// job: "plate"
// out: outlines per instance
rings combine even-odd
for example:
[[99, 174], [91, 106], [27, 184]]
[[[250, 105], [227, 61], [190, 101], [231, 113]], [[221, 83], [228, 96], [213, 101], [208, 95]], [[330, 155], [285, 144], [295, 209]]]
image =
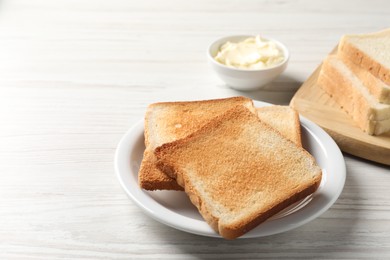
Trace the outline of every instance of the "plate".
[[[184, 192], [180, 191], [146, 191], [139, 188], [138, 183], [138, 173], [145, 148], [144, 143], [144, 125], [142, 119], [124, 135], [118, 145], [115, 156], [115, 170], [121, 185], [127, 194], [147, 215], [164, 224], [183, 231], [195, 234], [212, 237], [220, 237], [202, 218], [197, 209], [192, 204]], [[321, 184], [315, 193], [291, 206], [242, 236], [240, 238], [249, 238], [266, 236], [288, 231], [298, 227], [314, 219], [319, 216], [332, 206], [339, 196], [344, 186], [346, 175], [345, 161], [339, 148], [330, 136], [318, 126], [305, 118], [301, 117], [302, 142], [305, 149], [314, 156], [323, 173]], [[271, 104], [254, 101], [256, 107], [266, 106]]]

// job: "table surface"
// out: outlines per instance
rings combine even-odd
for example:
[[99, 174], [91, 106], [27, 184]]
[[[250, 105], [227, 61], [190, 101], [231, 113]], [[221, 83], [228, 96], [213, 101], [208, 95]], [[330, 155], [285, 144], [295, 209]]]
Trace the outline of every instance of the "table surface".
[[[389, 167], [344, 154], [347, 170], [347, 179], [341, 196], [329, 210], [316, 219], [301, 227], [284, 233], [261, 238], [230, 241], [193, 235], [166, 226], [148, 217], [126, 196], [115, 175], [113, 160], [117, 144], [126, 131], [142, 117], [148, 104], [156, 101], [212, 98], [241, 95], [277, 104], [287, 104], [298, 88], [345, 33], [362, 33], [380, 30], [390, 25], [390, 2], [386, 0], [358, 1], [353, 2], [336, 0], [322, 1], [260, 1], [256, 0], [234, 1], [190, 1], [74, 0], [0, 1], [0, 259], [201, 259], [310, 258], [390, 259], [390, 172]], [[276, 38], [287, 45], [291, 53], [291, 60], [285, 73], [263, 91], [239, 92], [225, 87], [210, 70], [205, 55], [208, 44], [218, 37], [233, 34], [260, 34]]]

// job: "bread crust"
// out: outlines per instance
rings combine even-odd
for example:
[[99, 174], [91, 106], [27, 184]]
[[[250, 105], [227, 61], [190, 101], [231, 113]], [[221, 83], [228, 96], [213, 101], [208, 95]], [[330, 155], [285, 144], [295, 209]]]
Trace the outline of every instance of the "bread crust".
[[348, 57], [349, 60], [365, 69], [384, 82], [390, 86], [390, 68], [379, 62], [372, 57], [356, 46], [351, 42], [351, 38], [356, 37], [360, 38], [367, 37], [377, 37], [381, 35], [390, 35], [390, 28], [382, 31], [374, 33], [363, 35], [346, 35], [342, 37], [339, 44], [338, 51]]
[[338, 56], [351, 71], [359, 78], [368, 89], [373, 96], [381, 103], [390, 104], [390, 86], [388, 85], [368, 71], [349, 60], [349, 56], [343, 52], [338, 52]]
[[[238, 106], [221, 115], [218, 116], [198, 130], [185, 138], [169, 143], [167, 143], [155, 149], [155, 154], [158, 159], [157, 167], [176, 180], [182, 186], [192, 202], [198, 209], [202, 216], [211, 227], [222, 236], [227, 239], [234, 239], [244, 234], [281, 210], [309, 195], [317, 189], [321, 181], [321, 169], [317, 166], [313, 178], [298, 187], [294, 187], [281, 196], [273, 198], [279, 202], [269, 207], [250, 213], [241, 219], [230, 224], [226, 224], [219, 217], [212, 213], [212, 207], [210, 207], [210, 202], [206, 203], [204, 196], [193, 182], [189, 176], [189, 171], [181, 161], [175, 160], [175, 153], [180, 149], [191, 143], [196, 142], [203, 136], [211, 134], [224, 124], [230, 120], [241, 121], [249, 120], [264, 131], [269, 131], [285, 144], [289, 144], [297, 152], [303, 153], [306, 158], [314, 163], [313, 157], [306, 151], [281, 135], [275, 130], [266, 124], [262, 123], [260, 119], [254, 115], [245, 108]], [[191, 160], [199, 160], [201, 165], [205, 157], [210, 155], [197, 154], [197, 156], [191, 155]], [[217, 156], [218, 149], [224, 148], [213, 148], [214, 155]], [[226, 141], [231, 139], [231, 133], [227, 133]], [[235, 162], [246, 159], [238, 157]], [[229, 186], [223, 188], [229, 190]], [[231, 129], [232, 132], [238, 129]], [[211, 165], [204, 165], [205, 168]], [[243, 185], [244, 193], [246, 188]], [[240, 150], [237, 154], [239, 157]]]

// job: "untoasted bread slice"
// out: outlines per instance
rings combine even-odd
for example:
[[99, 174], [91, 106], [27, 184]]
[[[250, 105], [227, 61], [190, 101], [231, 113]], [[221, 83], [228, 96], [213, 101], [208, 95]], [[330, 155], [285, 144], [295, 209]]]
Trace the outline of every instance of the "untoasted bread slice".
[[246, 108], [242, 106], [238, 106], [215, 118], [199, 130], [184, 138], [171, 143], [165, 144], [155, 150], [158, 161], [158, 167], [175, 179], [185, 190], [193, 204], [198, 208], [201, 214], [208, 224], [223, 237], [227, 239], [234, 239], [244, 234], [283, 209], [314, 192], [319, 186], [322, 174], [313, 157], [305, 150], [283, 136], [263, 122]]
[[[360, 117], [365, 118], [368, 120], [384, 120], [390, 118], [390, 105], [381, 103], [370, 93], [362, 81], [335, 55], [329, 55], [324, 61], [322, 67], [322, 72], [338, 84], [338, 88], [333, 90], [327, 89], [324, 85], [326, 91], [336, 95], [340, 98], [344, 100], [342, 106], [345, 107], [348, 105], [352, 106], [348, 110], [354, 113], [358, 113]], [[329, 91], [338, 91], [338, 93], [332, 93]]]
[[340, 105], [340, 107], [344, 109], [347, 114], [349, 114], [358, 127], [368, 134], [373, 135], [379, 135], [386, 132], [390, 131], [390, 119], [382, 120], [378, 121], [374, 120], [368, 120], [364, 117], [361, 117], [362, 114], [352, 112], [354, 107], [351, 102], [348, 102], [348, 100], [345, 100], [345, 96], [341, 94], [336, 94], [338, 89], [340, 91], [340, 84], [328, 76], [322, 71], [321, 72], [318, 81], [319, 85], [323, 87], [321, 88], [327, 89], [328, 94], [330, 94], [335, 101]]
[[375, 33], [355, 35], [344, 35], [340, 41], [338, 51], [341, 55], [345, 55], [350, 60], [376, 76], [387, 84], [390, 84], [390, 28]]
[[349, 70], [353, 72], [356, 76], [367, 88], [371, 94], [371, 95], [375, 97], [378, 102], [386, 104], [390, 104], [390, 85], [388, 85], [365, 69], [361, 67], [350, 61], [348, 57], [342, 53], [338, 53], [338, 57], [342, 60]]
[[348, 113], [361, 129], [369, 134], [379, 135], [390, 130], [388, 123], [390, 120], [390, 105], [381, 103], [371, 94], [361, 80], [335, 55], [330, 55], [323, 61], [322, 69], [318, 80], [321, 87]]
[[298, 146], [302, 146], [301, 135], [301, 130], [300, 125], [299, 116], [298, 112], [294, 109], [288, 106], [280, 106], [277, 105], [273, 106], [268, 106], [257, 108], [258, 115], [261, 120], [280, 132], [283, 136], [297, 144]]
[[243, 97], [232, 97], [234, 98], [216, 99], [212, 100], [177, 102], [163, 102], [151, 104], [147, 110], [145, 118], [145, 144], [146, 148], [139, 172], [138, 178], [140, 187], [147, 190], [182, 190], [182, 187], [177, 184], [175, 180], [165, 174], [158, 169], [155, 164], [156, 160], [154, 153], [155, 148], [165, 143], [171, 142], [184, 137], [197, 130], [217, 115], [225, 112], [233, 107], [239, 105], [243, 105], [250, 109], [255, 113], [255, 109], [251, 99]]

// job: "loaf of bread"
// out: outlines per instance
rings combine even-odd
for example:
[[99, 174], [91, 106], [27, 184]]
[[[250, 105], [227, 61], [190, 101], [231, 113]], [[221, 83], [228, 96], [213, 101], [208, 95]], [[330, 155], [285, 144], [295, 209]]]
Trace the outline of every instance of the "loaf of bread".
[[380, 135], [390, 131], [390, 28], [382, 31], [368, 34], [354, 35], [343, 35], [338, 46], [337, 55], [329, 55], [324, 61], [318, 79], [319, 84], [340, 106], [353, 120], [362, 130], [371, 135]]
[[380, 103], [376, 97], [372, 95], [367, 87], [357, 75], [346, 64], [342, 59], [335, 55], [329, 55], [323, 62], [322, 69], [320, 73], [318, 81], [322, 88], [347, 112], [361, 129], [369, 134], [378, 135], [390, 131], [390, 105], [386, 104]]
[[186, 137], [170, 143], [165, 144], [155, 149], [155, 154], [158, 159], [157, 165], [165, 173], [177, 180], [178, 184], [184, 188], [191, 201], [199, 210], [202, 216], [211, 227], [223, 237], [227, 239], [234, 239], [244, 234], [283, 209], [313, 193], [319, 186], [322, 174], [313, 157], [305, 150], [283, 136], [277, 131], [261, 121], [257, 115], [243, 106], [237, 106], [218, 116], [198, 130]]

